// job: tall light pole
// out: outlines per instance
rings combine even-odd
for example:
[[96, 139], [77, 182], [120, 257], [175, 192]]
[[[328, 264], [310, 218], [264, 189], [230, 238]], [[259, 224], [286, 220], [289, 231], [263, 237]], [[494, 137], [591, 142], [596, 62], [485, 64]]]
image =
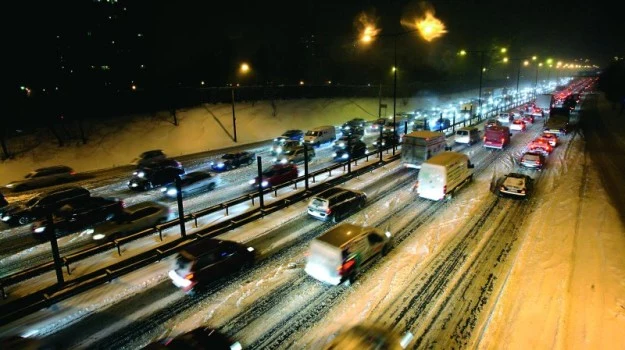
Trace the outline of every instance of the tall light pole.
[[478, 102], [478, 110], [481, 116], [482, 110], [482, 92], [483, 74], [486, 70], [485, 64], [486, 54], [499, 53], [505, 54], [508, 50], [505, 48], [499, 48], [501, 49], [485, 50], [462, 50], [458, 52], [459, 56], [465, 56], [469, 53], [480, 53], [480, 76], [479, 81]]
[[[233, 134], [233, 142], [237, 142], [236, 116], [235, 113], [235, 84], [232, 84], [231, 94], [232, 100], [232, 112]], [[247, 74], [250, 70], [250, 66], [246, 63], [242, 63], [239, 68], [239, 73], [243, 75]]]

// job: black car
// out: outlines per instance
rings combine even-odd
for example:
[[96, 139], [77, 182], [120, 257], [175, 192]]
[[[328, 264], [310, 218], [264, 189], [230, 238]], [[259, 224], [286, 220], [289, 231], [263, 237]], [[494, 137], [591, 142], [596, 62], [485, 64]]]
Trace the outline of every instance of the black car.
[[354, 135], [363, 136], [364, 134], [365, 123], [364, 119], [356, 118], [355, 118], [343, 124], [341, 128], [343, 135]]
[[137, 170], [132, 175], [137, 175], [141, 171], [146, 168], [150, 169], [167, 168], [173, 168], [184, 169], [181, 163], [175, 159], [169, 158], [156, 158], [145, 162], [137, 167]]
[[350, 135], [344, 135], [340, 138], [334, 142], [333, 149], [335, 150], [344, 149], [351, 143], [361, 141], [361, 136], [356, 134], [352, 134]]
[[391, 132], [385, 132], [387, 133], [383, 133], [381, 139], [379, 136], [373, 143], [373, 145], [377, 147], [379, 149], [388, 147], [392, 146], [395, 141], [395, 145], [400, 143], [400, 136]]
[[[58, 237], [60, 236], [79, 231], [104, 221], [111, 220], [122, 212], [124, 208], [124, 202], [115, 198], [91, 197], [83, 201], [64, 205], [55, 212], [53, 216], [54, 224], [54, 231]], [[45, 238], [48, 231], [49, 224], [46, 218], [33, 222], [31, 227], [31, 231], [36, 238]]]
[[304, 131], [302, 130], [297, 129], [293, 129], [291, 130], [287, 130], [281, 135], [291, 140], [300, 141], [302, 141], [304, 136]]
[[17, 204], [9, 205], [2, 209], [2, 214], [1, 218], [3, 222], [13, 226], [24, 225], [34, 220], [42, 218], [52, 213], [67, 204], [75, 204], [89, 199], [90, 193], [88, 190], [81, 187], [66, 187], [39, 195], [30, 199], [24, 204]]
[[75, 180], [75, 173], [73, 169], [67, 166], [52, 166], [50, 167], [40, 168], [33, 171], [26, 175], [23, 180], [11, 182], [5, 186], [15, 192], [50, 186]]
[[132, 162], [134, 163], [140, 167], [149, 165], [151, 163], [159, 161], [167, 158], [165, 154], [162, 150], [158, 149], [156, 150], [152, 150], [141, 153], [138, 158], [137, 158]]
[[228, 153], [222, 156], [220, 161], [211, 162], [211, 169], [214, 171], [223, 171], [232, 170], [232, 169], [253, 164], [256, 158], [255, 153], [246, 151], [241, 152], [233, 153]]
[[234, 341], [225, 335], [210, 327], [201, 327], [179, 335], [174, 338], [165, 339], [148, 345], [145, 349], [174, 349], [225, 350], [241, 349], [240, 343]]
[[333, 187], [322, 192], [312, 198], [309, 203], [307, 212], [311, 216], [317, 219], [326, 221], [330, 220], [336, 222], [348, 216], [364, 207], [366, 199], [366, 193], [339, 187]]
[[333, 159], [336, 161], [347, 161], [347, 160], [363, 156], [367, 154], [367, 147], [365, 143], [361, 141], [356, 141], [349, 146], [352, 148], [347, 148], [336, 151], [333, 155]]
[[[198, 194], [207, 191], [213, 191], [220, 183], [220, 179], [218, 176], [214, 176], [208, 172], [204, 171], [196, 171], [181, 175], [181, 181], [180, 183], [182, 196], [185, 197], [189, 195]], [[177, 189], [175, 183], [161, 188], [161, 192], [166, 196], [172, 198], [177, 198]]]
[[175, 167], [153, 168], [148, 168], [146, 167], [135, 172], [134, 175], [128, 183], [128, 187], [133, 190], [144, 191], [157, 187], [164, 186], [174, 183], [176, 177], [185, 173], [184, 169], [182, 169]]
[[255, 259], [255, 255], [254, 248], [242, 245], [236, 242], [223, 240], [211, 239], [203, 239], [187, 247], [179, 253], [174, 264], [173, 269], [169, 272], [169, 276], [173, 284], [187, 292], [191, 291], [198, 283], [208, 283], [213, 282], [225, 276], [238, 271], [253, 264]]
[[451, 122], [450, 119], [446, 118], [440, 118], [438, 119], [437, 119], [433, 127], [433, 131], [438, 131], [446, 129], [450, 127], [451, 126]]

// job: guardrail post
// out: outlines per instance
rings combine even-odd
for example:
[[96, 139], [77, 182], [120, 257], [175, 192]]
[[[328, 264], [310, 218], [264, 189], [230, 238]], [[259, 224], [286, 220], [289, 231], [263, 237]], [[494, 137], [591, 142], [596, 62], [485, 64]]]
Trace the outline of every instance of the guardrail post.
[[158, 226], [159, 237], [161, 241], [163, 241], [162, 234], [162, 227], [160, 226]]
[[116, 240], [115, 242], [119, 257], [120, 255], [121, 257], [121, 249], [120, 245]]
[[308, 177], [308, 160], [309, 162], [308, 155], [308, 147], [307, 143], [304, 143], [304, 167], [305, 185], [305, 189], [307, 192], [309, 188]]
[[63, 258], [63, 261], [67, 271], [68, 275], [71, 275], [69, 264], [69, 263], [66, 258]]
[[262, 186], [262, 160], [261, 156], [257, 156], [257, 160], [258, 178], [258, 186], [259, 202], [261, 211], [264, 207], [263, 189]]
[[349, 159], [348, 157], [347, 169], [348, 167], [348, 174], [351, 173], [351, 166], [352, 158], [351, 138], [348, 138], [347, 151], [349, 152], [348, 155]]
[[6, 293], [3, 285], [0, 285], [0, 287], [2, 294], [3, 299], [7, 299], [8, 295]]
[[383, 159], [383, 149], [384, 147], [382, 146], [383, 134], [383, 124], [380, 128], [379, 142], [378, 142], [377, 146], [379, 147], [380, 153], [380, 161], [384, 160]]
[[197, 216], [196, 217], [195, 213], [193, 213], [192, 216], [194, 220], [194, 227], [196, 228], [198, 227]]
[[56, 275], [58, 284], [60, 285], [64, 284], [64, 279], [63, 275], [62, 266], [55, 229], [54, 219], [52, 213], [47, 214], [47, 232], [50, 240], [51, 246], [54, 262]]
[[[230, 215], [229, 214], [229, 206], [227, 205], [225, 206], [226, 216]], [[252, 205], [254, 205], [254, 198], [252, 195]]]
[[186, 239], [186, 229], [184, 219], [184, 211], [182, 199], [181, 184], [181, 180], [180, 175], [177, 175], [175, 179], [175, 184], [177, 192], [178, 214], [181, 236]]
[[456, 112], [454, 111], [453, 117], [452, 121], [453, 119], [452, 126], [452, 133], [455, 133], [456, 119]]
[[313, 175], [313, 183], [317, 182], [316, 181], [315, 175]]

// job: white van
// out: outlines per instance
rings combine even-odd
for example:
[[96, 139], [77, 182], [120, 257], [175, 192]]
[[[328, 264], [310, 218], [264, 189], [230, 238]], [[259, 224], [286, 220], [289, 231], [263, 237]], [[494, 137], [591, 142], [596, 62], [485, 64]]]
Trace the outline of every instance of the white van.
[[358, 226], [347, 223], [343, 223], [331, 229], [315, 239], [311, 243], [305, 269], [306, 273], [316, 279], [329, 284], [336, 285], [344, 282], [351, 283], [355, 278], [362, 267], [372, 261], [379, 254], [386, 255], [392, 244], [390, 232], [384, 232], [378, 228]]
[[480, 134], [478, 128], [474, 127], [464, 127], [457, 130], [455, 134], [455, 140], [454, 138], [455, 143], [458, 143], [471, 145], [480, 141]]
[[447, 146], [445, 135], [442, 133], [430, 131], [414, 131], [404, 136], [401, 148], [401, 159], [405, 167], [414, 168], [420, 168], [423, 162], [435, 155], [446, 150]]
[[324, 143], [334, 142], [336, 138], [336, 130], [334, 126], [320, 126], [307, 131], [304, 137], [304, 142], [314, 146], [318, 146]]
[[455, 152], [443, 152], [431, 158], [422, 164], [418, 177], [416, 188], [418, 195], [423, 198], [434, 200], [449, 199], [456, 190], [466, 183], [472, 180], [474, 166], [470, 161], [467, 155]]

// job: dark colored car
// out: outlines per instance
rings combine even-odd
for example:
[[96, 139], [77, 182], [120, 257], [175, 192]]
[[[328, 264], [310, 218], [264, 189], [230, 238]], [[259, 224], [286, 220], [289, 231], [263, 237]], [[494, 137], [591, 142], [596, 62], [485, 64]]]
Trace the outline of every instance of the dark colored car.
[[152, 150], [144, 152], [139, 155], [139, 157], [132, 161], [136, 164], [136, 165], [140, 167], [143, 166], [147, 166], [151, 163], [161, 160], [165, 159], [167, 158], [163, 151], [159, 149], [160, 150]]
[[[220, 179], [218, 176], [214, 176], [208, 172], [204, 171], [196, 171], [181, 175], [181, 192], [183, 197], [208, 191], [214, 190], [220, 184]], [[160, 189], [166, 197], [177, 198], [177, 189], [175, 184], [171, 184]]]
[[228, 153], [223, 155], [220, 161], [211, 162], [210, 164], [213, 171], [224, 171], [231, 170], [238, 167], [250, 165], [254, 163], [256, 157], [255, 153], [251, 152], [244, 151], [242, 152], [232, 153]]
[[322, 192], [312, 198], [309, 203], [307, 212], [311, 216], [317, 219], [326, 221], [330, 220], [336, 222], [348, 216], [364, 207], [366, 199], [366, 193], [339, 187], [333, 187]]
[[238, 271], [253, 264], [255, 259], [255, 255], [254, 248], [242, 245], [236, 242], [223, 240], [211, 239], [203, 239], [187, 247], [178, 254], [174, 263], [173, 269], [169, 271], [169, 276], [172, 281], [177, 287], [181, 288], [186, 292], [190, 291], [199, 283], [208, 283], [213, 282], [220, 278]]
[[297, 129], [293, 129], [291, 130], [287, 130], [281, 135], [291, 140], [300, 141], [302, 141], [304, 136], [304, 131], [302, 130]]
[[487, 120], [484, 126], [484, 130], [485, 130], [492, 127], [500, 127], [504, 125], [499, 121], [495, 119], [490, 119], [488, 120]]
[[249, 183], [252, 187], [257, 188], [259, 185], [264, 188], [278, 185], [289, 181], [298, 178], [298, 169], [296, 165], [292, 164], [276, 164], [263, 171], [261, 180], [257, 176], [254, 180], [250, 180]]
[[69, 182], [75, 180], [75, 173], [73, 169], [67, 166], [52, 166], [50, 167], [40, 168], [33, 171], [26, 175], [24, 179], [20, 181], [15, 181], [6, 185], [6, 187], [14, 191], [22, 191], [54, 185]]
[[183, 169], [172, 167], [166, 167], [162, 168], [144, 168], [137, 171], [128, 183], [128, 187], [133, 190], [144, 191], [157, 187], [164, 186], [174, 183], [176, 177], [185, 173]]
[[333, 148], [334, 150], [345, 149], [348, 145], [348, 144], [353, 142], [357, 142], [361, 140], [361, 135], [356, 134], [352, 134], [350, 135], [344, 135], [334, 142]]
[[341, 128], [343, 134], [346, 135], [357, 135], [362, 136], [364, 135], [365, 123], [364, 119], [359, 118], [355, 118], [343, 124]]
[[[114, 198], [91, 197], [83, 201], [71, 204], [67, 204], [58, 209], [53, 215], [54, 225], [54, 231], [57, 236], [60, 236], [75, 232], [81, 231], [93, 225], [112, 219], [120, 214], [124, 208], [124, 201]], [[36, 238], [45, 239], [48, 232], [48, 222], [46, 218], [33, 222], [31, 227], [31, 231]]]
[[451, 122], [450, 119], [446, 118], [440, 118], [436, 120], [433, 126], [433, 131], [438, 131], [446, 129], [450, 127], [451, 126]]
[[169, 158], [161, 158], [159, 159], [157, 158], [146, 162], [142, 165], [138, 166], [137, 171], [134, 172], [133, 175], [137, 175], [140, 171], [147, 168], [151, 169], [164, 168], [173, 168], [184, 169], [181, 163], [175, 159]]
[[225, 335], [212, 328], [206, 327], [200, 327], [172, 338], [165, 339], [148, 345], [145, 349], [175, 349], [216, 350], [238, 350], [242, 348], [239, 342], [234, 341]]
[[545, 165], [545, 157], [542, 153], [538, 152], [525, 152], [522, 156], [519, 163], [522, 167], [532, 169], [538, 170], [542, 170]]
[[2, 209], [1, 217], [2, 221], [12, 226], [23, 225], [44, 217], [49, 214], [53, 213], [66, 204], [75, 204], [87, 200], [90, 196], [90, 191], [81, 187], [66, 187], [39, 195], [30, 199], [24, 204], [15, 204], [9, 205]]
[[118, 239], [125, 236], [153, 227], [168, 220], [170, 216], [170, 211], [168, 206], [155, 202], [148, 201], [129, 206], [123, 209], [119, 215], [117, 215], [111, 220], [100, 223], [84, 231], [87, 234], [92, 234], [93, 241], [102, 241]]
[[347, 148], [336, 151], [333, 155], [333, 159], [336, 161], [344, 161], [355, 158], [363, 156], [367, 154], [367, 148], [365, 143], [361, 141], [358, 141], [351, 144], [351, 148]]
[[395, 134], [391, 132], [385, 132], [387, 133], [383, 133], [381, 139], [379, 136], [372, 144], [378, 148], [384, 148], [393, 145], [393, 140], [397, 144], [401, 143], [400, 142], [400, 136]]

